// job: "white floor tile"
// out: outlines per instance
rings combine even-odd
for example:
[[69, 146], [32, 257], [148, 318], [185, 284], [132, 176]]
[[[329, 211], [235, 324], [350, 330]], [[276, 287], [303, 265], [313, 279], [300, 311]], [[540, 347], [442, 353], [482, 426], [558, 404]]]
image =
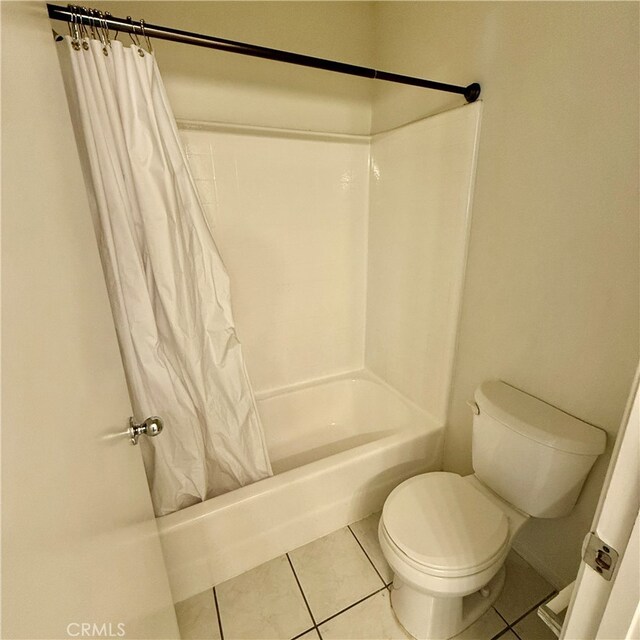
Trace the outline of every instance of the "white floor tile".
[[[371, 597], [320, 626], [321, 633], [325, 640], [343, 640], [360, 639], [391, 640], [411, 638], [396, 619], [390, 604], [390, 596], [386, 590]], [[489, 609], [478, 621], [456, 636], [454, 640], [489, 640], [506, 629], [507, 625], [493, 609]]]
[[289, 554], [312, 612], [318, 623], [381, 588], [383, 583], [353, 536], [346, 527], [293, 551]]
[[349, 526], [364, 549], [377, 570], [387, 584], [393, 581], [393, 573], [386, 561], [380, 547], [378, 535], [378, 525], [381, 513], [379, 512], [374, 514]]
[[313, 623], [286, 556], [281, 556], [217, 586], [216, 591], [223, 633], [226, 640], [273, 639], [281, 640], [292, 638], [312, 627]]
[[556, 636], [546, 624], [541, 620], [537, 614], [537, 611], [533, 611], [515, 626], [514, 625], [514, 630], [522, 640], [556, 640]]
[[504, 587], [494, 606], [501, 616], [510, 623], [514, 621], [548, 596], [554, 592], [554, 587], [541, 576], [525, 561], [516, 553], [512, 550], [506, 560], [506, 579]]
[[181, 637], [184, 640], [219, 640], [220, 636], [213, 590], [210, 589], [197, 595], [180, 602], [175, 605], [176, 614]]
[[454, 640], [489, 640], [508, 627], [508, 626], [492, 607], [489, 610], [474, 623], [455, 637]]
[[297, 640], [320, 640], [320, 637], [316, 629], [311, 629], [311, 630], [303, 635], [298, 637]]
[[324, 640], [411, 640], [412, 638], [402, 627], [396, 619], [391, 609], [389, 592], [385, 589], [323, 624], [319, 628]]

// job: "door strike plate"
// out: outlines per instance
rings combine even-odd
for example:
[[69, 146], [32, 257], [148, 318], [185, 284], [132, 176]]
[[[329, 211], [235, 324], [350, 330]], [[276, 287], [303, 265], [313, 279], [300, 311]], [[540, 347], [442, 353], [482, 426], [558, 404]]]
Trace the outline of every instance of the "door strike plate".
[[606, 580], [610, 581], [618, 560], [619, 556], [618, 552], [613, 548], [601, 540], [595, 533], [592, 532], [587, 535], [585, 548], [583, 555], [583, 560]]

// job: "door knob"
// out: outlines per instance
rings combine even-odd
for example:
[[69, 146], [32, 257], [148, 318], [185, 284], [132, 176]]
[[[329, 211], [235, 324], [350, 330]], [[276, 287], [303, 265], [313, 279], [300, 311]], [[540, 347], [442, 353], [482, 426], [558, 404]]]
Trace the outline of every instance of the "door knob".
[[133, 445], [137, 445], [139, 437], [142, 435], [146, 435], [152, 437], [159, 435], [163, 429], [163, 422], [161, 418], [157, 416], [151, 416], [140, 424], [135, 424], [133, 417], [130, 417], [129, 422], [128, 434]]

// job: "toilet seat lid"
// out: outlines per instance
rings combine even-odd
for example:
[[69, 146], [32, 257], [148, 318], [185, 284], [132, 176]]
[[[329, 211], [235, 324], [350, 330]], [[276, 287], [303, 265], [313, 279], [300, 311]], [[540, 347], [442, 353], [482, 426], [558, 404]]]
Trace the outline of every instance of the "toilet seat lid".
[[488, 567], [508, 542], [509, 532], [508, 520], [504, 512], [459, 475], [445, 472], [432, 472], [414, 477], [402, 483], [388, 496], [383, 509], [382, 520], [387, 533], [393, 542], [412, 560], [423, 566], [446, 574], [469, 575]]

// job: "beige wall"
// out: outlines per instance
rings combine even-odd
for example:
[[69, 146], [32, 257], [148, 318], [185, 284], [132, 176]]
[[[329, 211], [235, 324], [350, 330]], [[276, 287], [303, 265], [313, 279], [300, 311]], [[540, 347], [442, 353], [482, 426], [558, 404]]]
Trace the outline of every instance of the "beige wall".
[[[366, 79], [350, 78], [329, 72], [168, 42], [154, 40], [154, 47], [176, 118], [348, 133], [369, 133], [372, 83]], [[114, 15], [145, 19], [148, 23], [164, 25], [259, 45], [365, 65], [369, 64], [372, 53], [373, 10], [370, 2], [173, 2], [102, 2]]]
[[[471, 416], [465, 402], [483, 379], [500, 378], [614, 434], [617, 430], [638, 359], [638, 3], [392, 2], [376, 5], [376, 50], [379, 67], [460, 84], [478, 81], [483, 85], [484, 106], [467, 273], [445, 455], [446, 468], [462, 472], [471, 471]], [[572, 581], [578, 563], [581, 538], [589, 527], [606, 464], [603, 458], [593, 472], [577, 509], [566, 519], [528, 523], [517, 548], [558, 584]], [[380, 130], [459, 104], [459, 97], [400, 87], [380, 86], [376, 95], [373, 114], [373, 130]]]

